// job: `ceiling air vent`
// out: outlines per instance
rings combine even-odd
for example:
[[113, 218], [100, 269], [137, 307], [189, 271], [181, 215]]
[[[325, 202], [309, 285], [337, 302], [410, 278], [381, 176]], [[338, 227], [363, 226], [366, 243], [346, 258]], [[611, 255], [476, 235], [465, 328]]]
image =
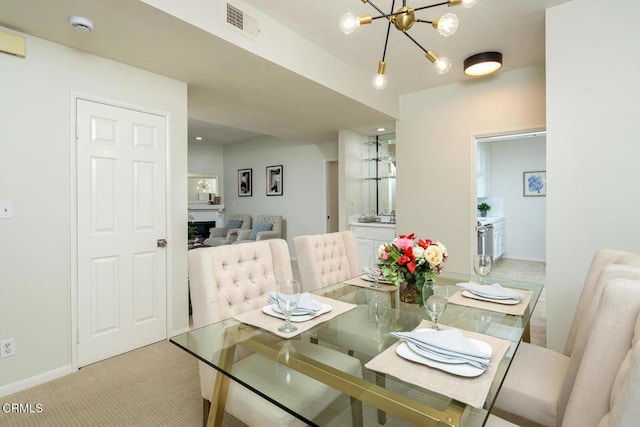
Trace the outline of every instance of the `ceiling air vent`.
[[259, 27], [259, 23], [257, 19], [247, 14], [243, 11], [232, 5], [227, 3], [227, 23], [237, 29], [241, 32], [253, 38], [257, 39], [260, 31]]

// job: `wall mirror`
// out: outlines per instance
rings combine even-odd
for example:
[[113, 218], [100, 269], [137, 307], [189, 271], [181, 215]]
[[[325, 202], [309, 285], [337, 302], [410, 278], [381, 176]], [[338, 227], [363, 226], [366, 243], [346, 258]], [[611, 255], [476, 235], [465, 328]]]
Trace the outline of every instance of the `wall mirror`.
[[200, 174], [188, 174], [188, 191], [187, 191], [189, 203], [206, 203], [213, 202], [216, 196], [219, 196], [219, 179], [218, 175]]

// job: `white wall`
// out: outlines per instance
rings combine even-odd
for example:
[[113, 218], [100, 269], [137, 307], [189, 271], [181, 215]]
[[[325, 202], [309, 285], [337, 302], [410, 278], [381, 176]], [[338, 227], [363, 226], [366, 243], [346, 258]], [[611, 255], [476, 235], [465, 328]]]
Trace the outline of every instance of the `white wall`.
[[0, 135], [0, 200], [13, 201], [14, 219], [0, 219], [0, 339], [16, 337], [16, 356], [0, 360], [0, 396], [70, 372], [72, 363], [72, 248], [74, 244], [71, 238], [75, 225], [70, 222], [75, 191], [71, 186], [71, 177], [76, 165], [71, 157], [72, 125], [70, 102], [74, 94], [82, 94], [127, 105], [169, 114], [169, 198], [172, 203], [168, 211], [169, 242], [168, 261], [170, 294], [168, 298], [169, 333], [188, 327], [186, 253], [186, 191], [187, 87], [183, 83], [90, 55], [27, 35], [27, 59], [0, 54], [0, 116], [2, 120]]
[[192, 142], [188, 144], [188, 172], [194, 174], [210, 174], [219, 175], [221, 179], [224, 173], [223, 150], [223, 146], [212, 144]]
[[[502, 204], [502, 213], [505, 218], [506, 236], [506, 249], [504, 257], [508, 258], [537, 261], [545, 261], [546, 203], [546, 197], [523, 197], [523, 172], [546, 170], [546, 138], [542, 136], [510, 140], [485, 142], [489, 145], [491, 164], [490, 174], [491, 184], [491, 197], [500, 197]], [[493, 208], [488, 215], [494, 216]]]
[[[281, 139], [268, 137], [237, 144], [224, 145], [224, 164], [225, 214], [251, 214], [255, 221], [256, 215], [282, 215], [286, 222], [285, 237], [289, 244], [291, 256], [295, 258], [295, 250], [292, 242], [293, 236], [324, 233], [326, 229], [326, 160], [338, 160], [338, 146], [336, 142], [317, 145], [292, 143]], [[266, 166], [283, 165], [283, 196], [266, 196]], [[252, 168], [253, 184], [252, 197], [238, 197], [237, 170]]]
[[339, 210], [340, 222], [339, 226], [340, 230], [348, 230], [348, 217], [368, 212], [368, 198], [364, 198], [363, 187], [363, 148], [368, 140], [368, 137], [353, 131], [347, 130], [339, 130], [339, 153], [340, 157], [339, 172], [340, 193]]
[[602, 18], [612, 14], [611, 3], [594, 0], [576, 0], [547, 10], [546, 32], [547, 42], [547, 168], [548, 172], [547, 217], [548, 346], [556, 350], [562, 350], [591, 258], [598, 249], [607, 247], [640, 253], [640, 229], [638, 222], [640, 207], [637, 172], [640, 155], [640, 144], [638, 140], [638, 106], [640, 57], [636, 54], [640, 31], [637, 21], [640, 14], [640, 2], [629, 0], [615, 2], [615, 25], [602, 26]]
[[471, 259], [476, 250], [476, 216], [475, 137], [544, 128], [545, 120], [544, 67], [537, 66], [498, 74], [489, 78], [473, 80], [440, 87], [403, 96], [400, 100], [400, 120], [396, 127], [397, 185], [397, 230], [399, 234], [411, 233], [442, 241], [448, 248], [450, 259], [445, 267], [448, 271], [471, 272]]

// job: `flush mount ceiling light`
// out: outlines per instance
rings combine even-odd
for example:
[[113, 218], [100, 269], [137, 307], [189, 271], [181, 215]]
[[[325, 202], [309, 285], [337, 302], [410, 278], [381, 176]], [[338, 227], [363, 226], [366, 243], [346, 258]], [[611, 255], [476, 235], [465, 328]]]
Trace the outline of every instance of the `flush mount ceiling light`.
[[90, 19], [80, 16], [73, 16], [68, 19], [70, 23], [75, 30], [81, 33], [88, 33], [92, 32], [94, 28], [94, 24]]
[[468, 57], [464, 62], [464, 74], [470, 76], [485, 76], [497, 72], [502, 66], [502, 61], [503, 55], [498, 52], [482, 52]]
[[370, 15], [356, 16], [348, 12], [341, 16], [339, 23], [340, 29], [346, 34], [351, 34], [357, 27], [371, 23], [378, 19], [384, 19], [388, 21], [387, 29], [382, 58], [379, 62], [377, 72], [372, 81], [374, 88], [383, 89], [387, 84], [385, 73], [386, 64], [385, 59], [391, 26], [392, 24], [421, 49], [425, 52], [425, 57], [433, 64], [437, 73], [444, 74], [451, 68], [451, 61], [445, 57], [439, 57], [435, 52], [426, 49], [407, 32], [416, 22], [430, 24], [440, 35], [447, 37], [455, 33], [458, 27], [458, 17], [452, 13], [448, 13], [437, 19], [426, 20], [416, 17], [416, 12], [435, 7], [446, 5], [450, 7], [461, 5], [468, 9], [476, 4], [477, 0], [449, 0], [413, 8], [407, 6], [407, 1], [403, 0], [401, 7], [394, 12], [396, 0], [392, 1], [390, 13], [386, 14], [377, 6], [368, 0], [360, 0], [370, 5], [381, 15], [373, 17]]

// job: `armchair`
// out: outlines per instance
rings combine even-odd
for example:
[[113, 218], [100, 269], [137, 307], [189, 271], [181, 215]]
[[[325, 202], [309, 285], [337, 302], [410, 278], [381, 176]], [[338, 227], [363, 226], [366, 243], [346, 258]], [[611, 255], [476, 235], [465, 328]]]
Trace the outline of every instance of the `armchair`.
[[239, 230], [251, 229], [252, 219], [250, 215], [238, 214], [228, 215], [227, 224], [223, 227], [210, 228], [210, 236], [203, 242], [205, 246], [211, 246], [213, 247], [232, 243], [233, 241], [237, 239], [237, 234]]
[[252, 229], [244, 229], [238, 230], [238, 235], [237, 240], [232, 243], [245, 243], [273, 239], [278, 239], [282, 238], [282, 216], [276, 215], [258, 215]]
[[[293, 278], [287, 242], [279, 238], [265, 241], [198, 249], [189, 253], [190, 292], [193, 303], [193, 327], [198, 328], [268, 304], [267, 300], [269, 292], [276, 290], [276, 281]], [[253, 382], [272, 385], [278, 401], [283, 402], [292, 410], [316, 416], [340, 395], [339, 391], [301, 374], [295, 377], [296, 387], [292, 388], [284, 385], [278, 373], [278, 364], [256, 353], [249, 354], [245, 351], [236, 353], [233, 370], [240, 369], [245, 378], [251, 376]], [[249, 426], [299, 426], [301, 422], [280, 408], [232, 380], [229, 386], [225, 410]], [[332, 366], [336, 366], [361, 378], [362, 370], [360, 360], [328, 348], [300, 340], [290, 342], [299, 353], [312, 357], [320, 357]], [[199, 362], [200, 383], [204, 406], [204, 425], [206, 425], [217, 372], [203, 362]], [[352, 399], [352, 413], [354, 424], [361, 425], [361, 402]]]

